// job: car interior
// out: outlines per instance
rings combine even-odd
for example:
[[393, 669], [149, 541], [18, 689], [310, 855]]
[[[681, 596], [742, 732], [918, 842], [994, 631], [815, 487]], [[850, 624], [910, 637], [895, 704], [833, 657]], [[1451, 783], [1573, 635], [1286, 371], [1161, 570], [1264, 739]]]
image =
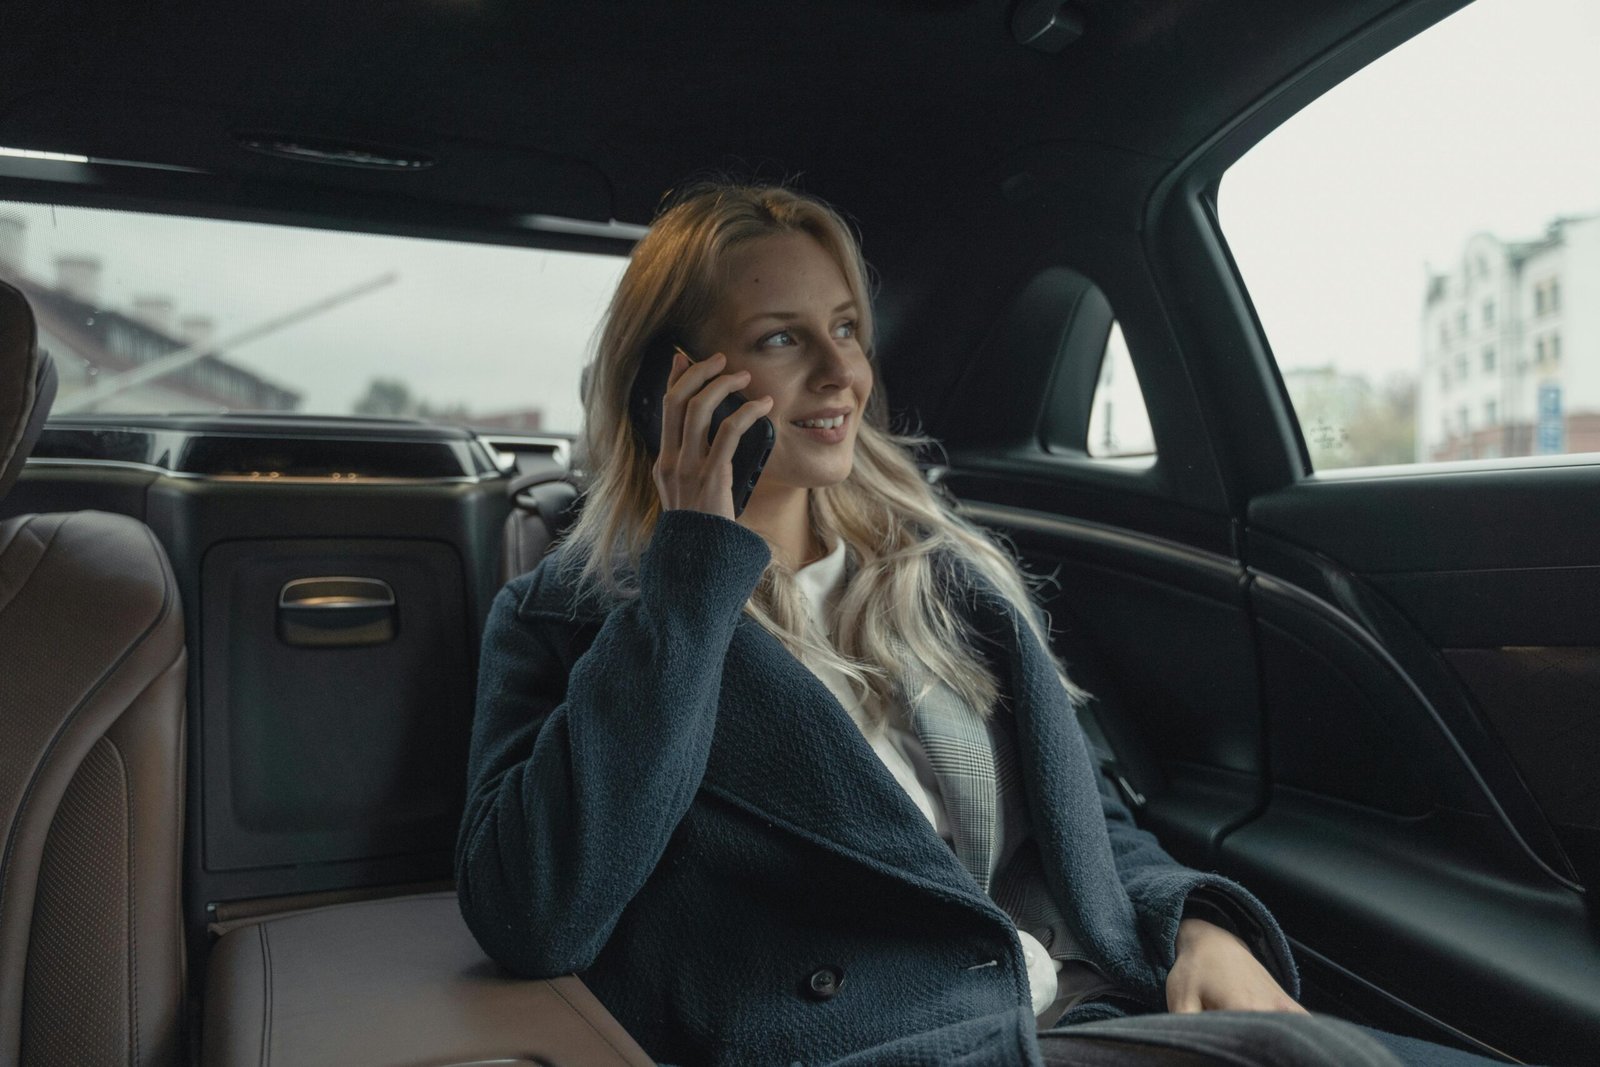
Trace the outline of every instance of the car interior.
[[[878, 283], [876, 358], [897, 426], [931, 437], [924, 468], [963, 515], [1004, 539], [1036, 576], [1060, 655], [1093, 698], [1080, 716], [1105, 773], [1174, 857], [1237, 878], [1274, 910], [1295, 946], [1309, 1008], [1514, 1063], [1600, 1063], [1600, 798], [1592, 771], [1600, 737], [1600, 540], [1592, 535], [1600, 475], [1594, 453], [1323, 470], [1218, 214], [1228, 168], [1333, 88], [1482, 0], [802, 0], [789, 4], [427, 0], [329, 5], [13, 0], [0, 15], [0, 214], [13, 202], [624, 258], [666, 193], [697, 174], [789, 181], [838, 205], [859, 229]], [[583, 458], [572, 430], [504, 430], [431, 419], [255, 410], [51, 410], [66, 368], [47, 317], [62, 303], [0, 258], [0, 1038], [0, 1064], [651, 1064], [578, 976], [526, 981], [489, 962], [460, 921], [451, 881], [482, 624], [498, 587], [536, 565], [582, 505]], [[1106, 456], [1095, 420], [1111, 337], [1126, 345], [1150, 428], [1148, 449]]]

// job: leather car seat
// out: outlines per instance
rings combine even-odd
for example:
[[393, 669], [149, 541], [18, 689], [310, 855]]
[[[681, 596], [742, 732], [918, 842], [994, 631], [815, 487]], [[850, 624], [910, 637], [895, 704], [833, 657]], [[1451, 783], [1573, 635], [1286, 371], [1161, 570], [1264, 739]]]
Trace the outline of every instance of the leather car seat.
[[519, 475], [507, 489], [512, 505], [503, 528], [500, 580], [503, 584], [533, 569], [573, 521], [579, 492], [567, 468], [553, 461], [541, 461]]
[[[88, 512], [22, 515], [0, 522], [0, 850], [0, 1067], [115, 1063], [170, 1067], [180, 1064], [184, 959], [180, 899], [186, 664], [180, 603], [168, 559], [148, 528], [127, 516]], [[40, 431], [57, 383], [49, 357], [38, 349], [33, 313], [19, 290], [0, 282], [0, 499], [12, 487]]]

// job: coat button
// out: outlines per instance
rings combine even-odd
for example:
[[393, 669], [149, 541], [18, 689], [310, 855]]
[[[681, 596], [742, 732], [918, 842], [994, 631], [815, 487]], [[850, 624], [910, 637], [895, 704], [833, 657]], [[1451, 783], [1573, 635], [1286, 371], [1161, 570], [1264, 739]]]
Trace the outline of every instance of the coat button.
[[812, 998], [819, 1001], [826, 1001], [836, 996], [842, 987], [843, 977], [842, 972], [837, 967], [824, 967], [811, 974], [806, 985], [806, 992]]

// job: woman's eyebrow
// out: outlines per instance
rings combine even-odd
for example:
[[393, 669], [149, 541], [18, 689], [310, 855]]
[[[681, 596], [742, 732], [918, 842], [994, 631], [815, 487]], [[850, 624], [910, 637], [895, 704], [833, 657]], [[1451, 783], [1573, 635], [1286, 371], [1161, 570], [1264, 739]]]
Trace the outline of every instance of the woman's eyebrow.
[[[790, 311], [762, 311], [748, 317], [739, 323], [737, 328], [741, 328], [762, 319], [776, 319], [782, 321], [791, 321], [802, 317], [802, 313]], [[856, 308], [857, 303], [853, 298], [832, 309], [829, 315], [836, 315]]]

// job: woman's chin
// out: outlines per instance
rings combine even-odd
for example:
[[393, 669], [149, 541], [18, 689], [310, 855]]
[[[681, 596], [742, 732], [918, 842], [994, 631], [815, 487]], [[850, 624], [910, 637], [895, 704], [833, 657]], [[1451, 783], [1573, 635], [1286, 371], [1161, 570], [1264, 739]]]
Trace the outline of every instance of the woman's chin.
[[831, 488], [841, 484], [848, 479], [853, 465], [847, 462], [841, 465], [832, 465], [807, 472], [805, 479], [806, 487], [810, 489], [822, 489]]
[[848, 480], [853, 464], [846, 463], [841, 465], [808, 465], [802, 469], [774, 469], [770, 464], [759, 478], [755, 493], [761, 495], [775, 494], [787, 491], [805, 491], [831, 488]]

